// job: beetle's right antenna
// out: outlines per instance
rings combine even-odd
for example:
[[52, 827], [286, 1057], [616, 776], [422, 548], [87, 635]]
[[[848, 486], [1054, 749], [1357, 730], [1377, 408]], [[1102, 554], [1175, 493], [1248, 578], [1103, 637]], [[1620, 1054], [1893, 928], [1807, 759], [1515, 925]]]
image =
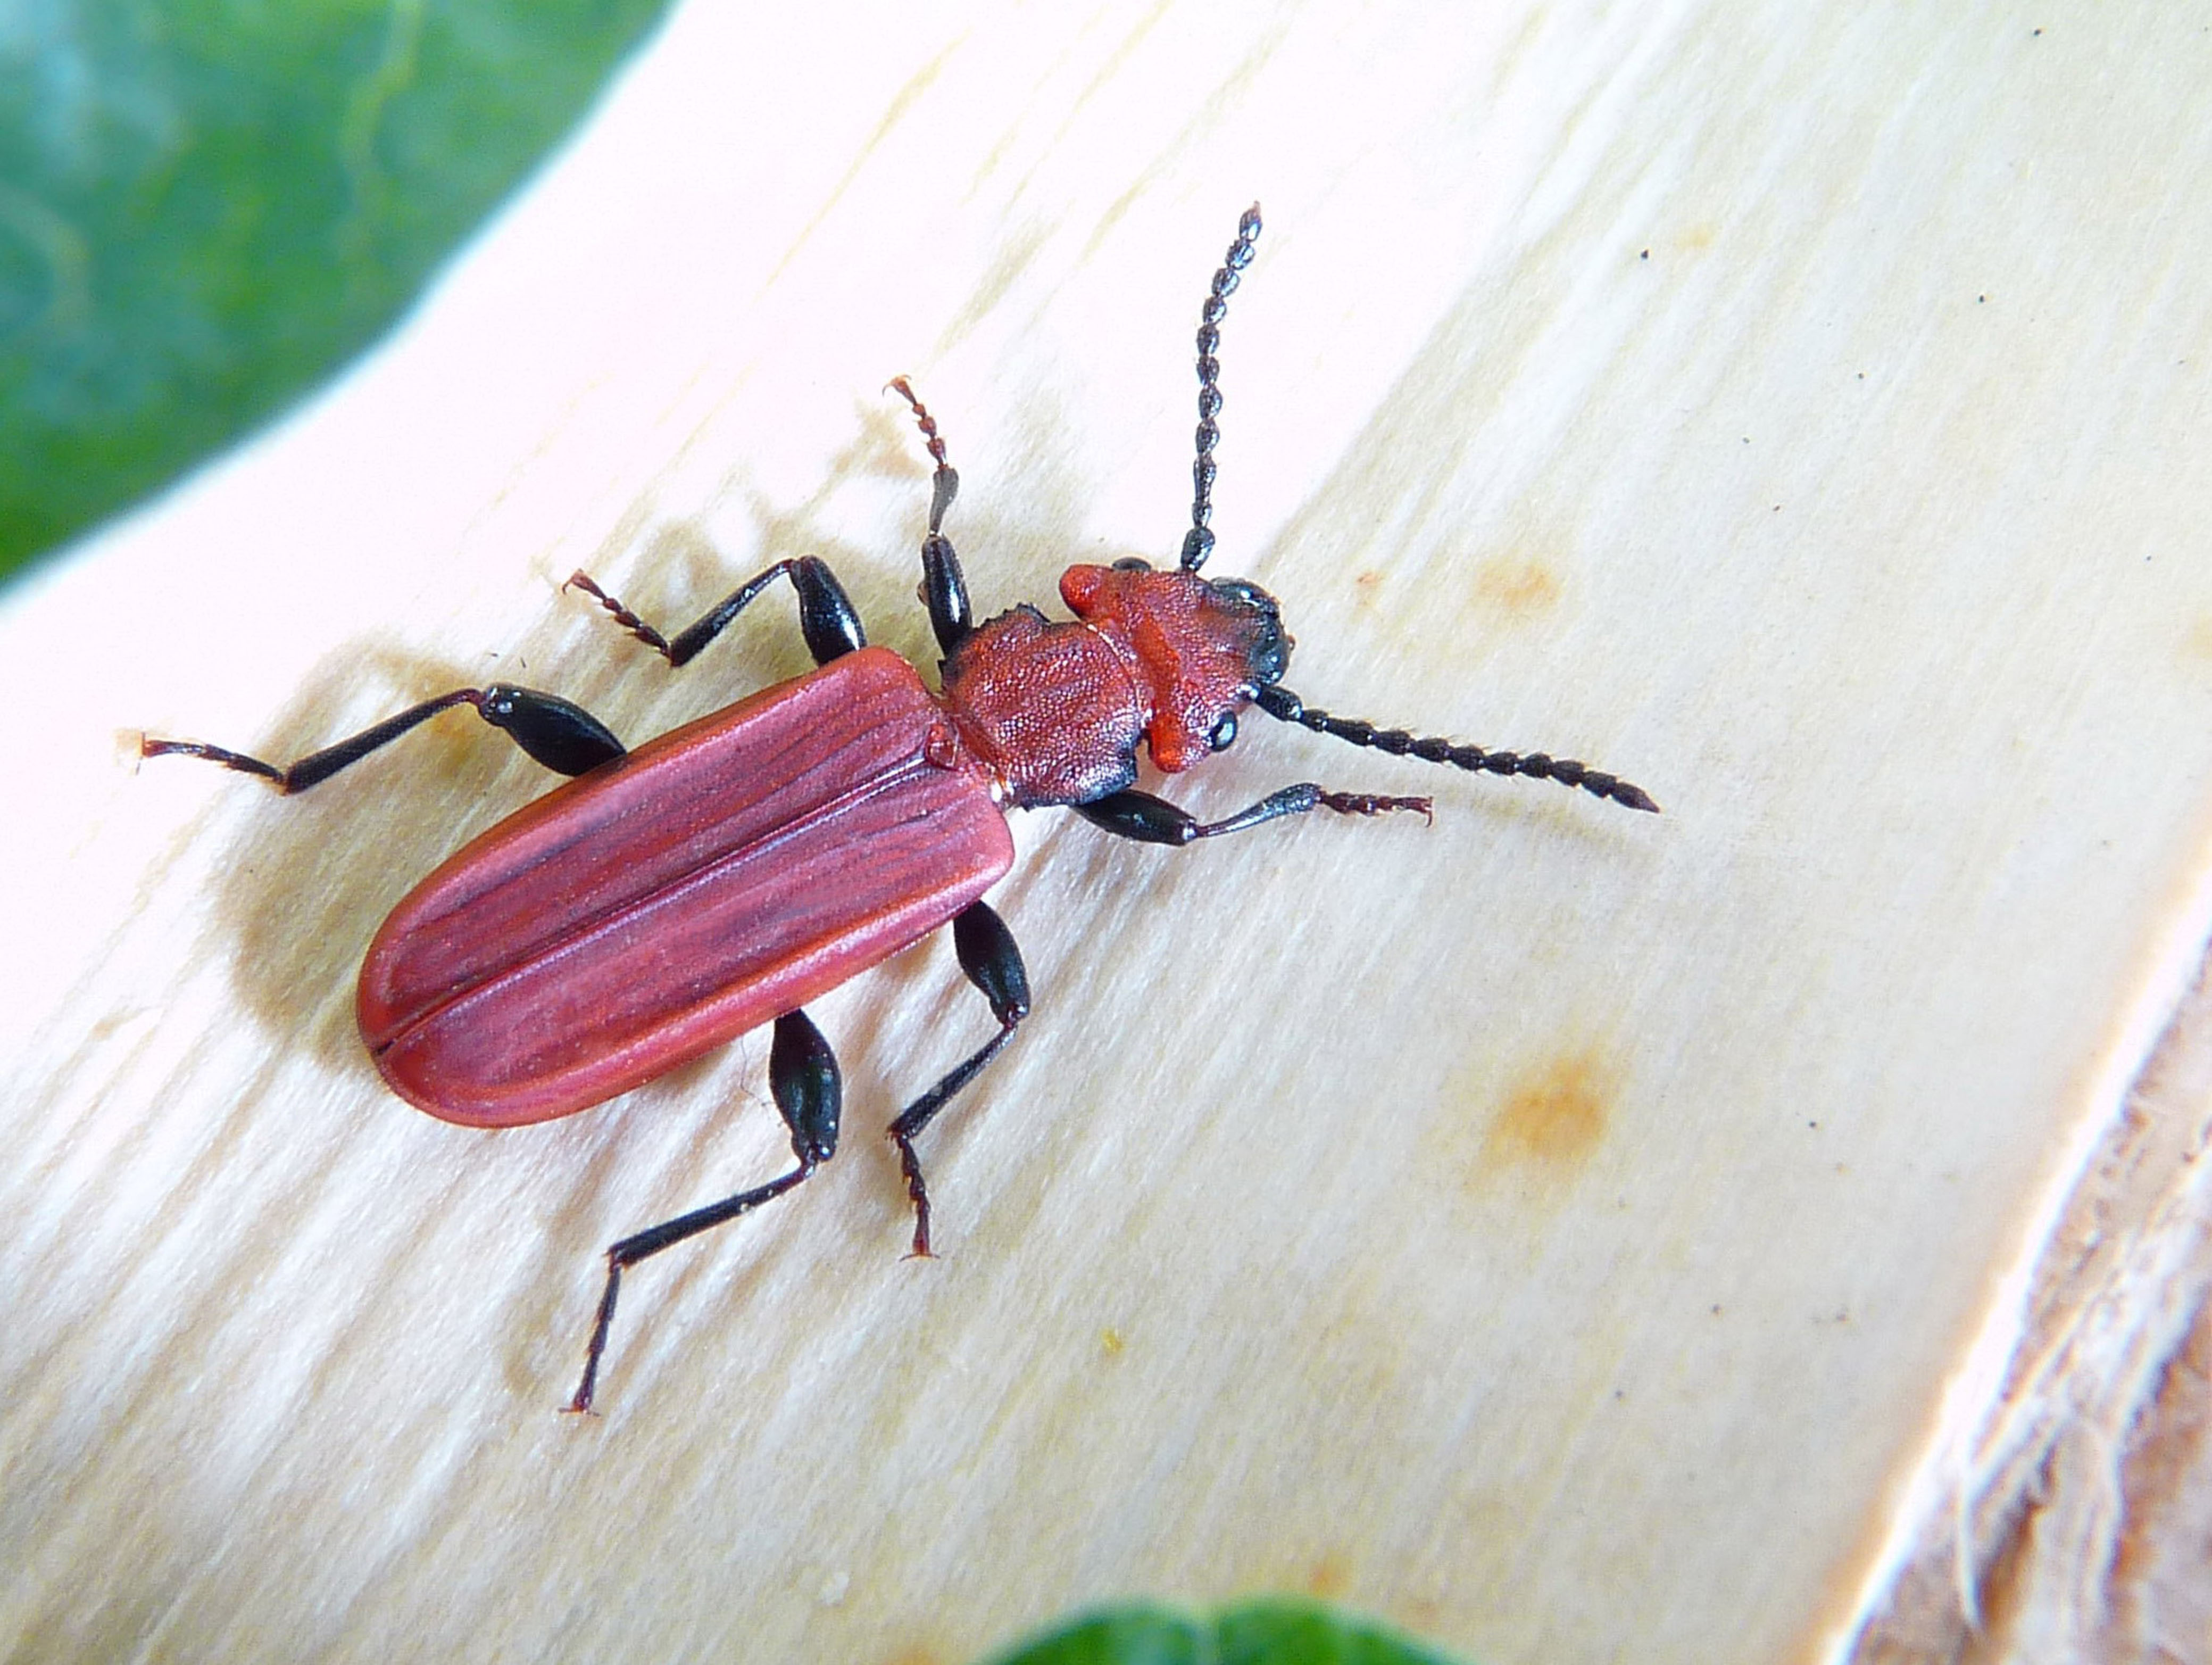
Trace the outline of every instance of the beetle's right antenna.
[[1223, 403], [1218, 386], [1218, 363], [1214, 355], [1219, 342], [1219, 325], [1227, 311], [1227, 298], [1237, 289], [1242, 270], [1249, 264], [1262, 223], [1260, 205], [1255, 202], [1240, 218], [1237, 236], [1212, 281], [1196, 337], [1200, 422], [1196, 430], [1192, 524], [1181, 549], [1180, 567], [1194, 574], [1203, 565], [1213, 545], [1215, 537], [1207, 526], [1211, 511], [1210, 495], [1217, 469], [1212, 453], [1219, 434], [1215, 418]]

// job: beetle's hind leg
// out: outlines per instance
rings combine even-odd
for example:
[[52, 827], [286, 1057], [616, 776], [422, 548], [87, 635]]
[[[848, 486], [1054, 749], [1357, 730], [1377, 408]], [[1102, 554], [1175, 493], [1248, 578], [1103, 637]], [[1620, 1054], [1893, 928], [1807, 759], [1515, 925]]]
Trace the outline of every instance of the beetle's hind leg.
[[819, 557], [809, 556], [781, 560], [750, 580], [672, 639], [665, 637], [579, 569], [562, 586], [579, 588], [597, 599], [621, 627], [666, 659], [672, 667], [681, 667], [704, 648], [777, 578], [788, 574], [797, 594], [801, 632], [817, 666], [867, 645], [856, 610], [830, 567]]
[[842, 1104], [842, 1076], [834, 1054], [817, 1027], [799, 1010], [776, 1019], [769, 1065], [771, 1093], [788, 1127], [797, 1165], [793, 1170], [767, 1183], [696, 1210], [617, 1242], [607, 1249], [608, 1275], [589, 1342], [582, 1379], [567, 1409], [580, 1414], [591, 1412], [599, 1365], [606, 1347], [624, 1268], [749, 1212], [799, 1186], [836, 1152]]
[[459, 705], [471, 705], [488, 722], [507, 732], [517, 745], [536, 761], [558, 773], [574, 776], [625, 754], [623, 745], [603, 724], [580, 708], [555, 696], [507, 684], [492, 684], [482, 689], [464, 688], [422, 702], [349, 738], [281, 768], [252, 757], [203, 743], [140, 737], [140, 757], [184, 756], [197, 757], [266, 780], [286, 795], [306, 790], [395, 740], [434, 715]]
[[956, 951], [964, 974], [986, 997], [1000, 1027], [997, 1035], [944, 1077], [896, 1118], [888, 1133], [897, 1147], [916, 1221], [911, 1255], [930, 1257], [930, 1205], [926, 1185], [913, 1141], [945, 1106], [1004, 1048], [1031, 1008], [1024, 965], [1012, 936], [996, 913], [981, 902], [970, 904], [952, 921]]

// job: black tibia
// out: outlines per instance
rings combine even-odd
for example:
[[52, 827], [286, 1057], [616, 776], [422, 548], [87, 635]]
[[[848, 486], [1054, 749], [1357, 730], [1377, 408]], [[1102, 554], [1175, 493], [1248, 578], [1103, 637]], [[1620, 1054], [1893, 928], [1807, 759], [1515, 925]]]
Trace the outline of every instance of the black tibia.
[[1179, 562], [1183, 570], [1195, 572], [1203, 565], [1213, 545], [1215, 537], [1210, 529], [1211, 491], [1217, 472], [1212, 453], [1220, 434], [1215, 419], [1224, 404], [1218, 385], [1218, 364], [1215, 355], [1219, 342], [1219, 326], [1226, 313], [1228, 298], [1237, 288], [1243, 270], [1249, 264], [1262, 222], [1257, 202], [1241, 216], [1237, 235], [1211, 283], [1196, 337], [1200, 422], [1196, 430], [1192, 526], [1183, 542]]
[[980, 901], [965, 908], [952, 922], [956, 952], [963, 972], [986, 998], [1000, 1028], [997, 1035], [938, 1082], [892, 1123], [888, 1134], [897, 1146], [916, 1220], [911, 1254], [921, 1258], [930, 1256], [930, 1203], [913, 1141], [959, 1091], [1001, 1051], [1030, 1010], [1030, 995], [1025, 969], [1015, 941], [998, 915]]
[[1425, 797], [1389, 797], [1329, 792], [1309, 781], [1285, 787], [1222, 820], [1205, 823], [1176, 805], [1146, 793], [1127, 789], [1073, 807], [1076, 812], [1109, 834], [1142, 842], [1181, 846], [1202, 839], [1243, 831], [1282, 817], [1307, 813], [1317, 809], [1367, 816], [1402, 811], [1430, 815], [1433, 800]]
[[507, 684], [457, 690], [419, 703], [354, 736], [281, 768], [246, 755], [201, 743], [141, 738], [142, 757], [176, 755], [198, 757], [268, 780], [284, 793], [303, 792], [394, 740], [441, 712], [464, 704], [474, 707], [485, 721], [503, 731], [532, 759], [560, 774], [575, 776], [624, 754], [624, 747], [607, 728], [582, 708], [557, 696]]
[[706, 647], [778, 577], [788, 574], [796, 591], [802, 635], [817, 665], [866, 646], [865, 634], [854, 608], [828, 564], [815, 556], [780, 561], [747, 581], [673, 639], [666, 638], [580, 570], [562, 586], [580, 588], [599, 601], [619, 624], [677, 667], [684, 665]]
[[608, 1276], [590, 1340], [583, 1376], [568, 1410], [589, 1413], [616, 1307], [623, 1269], [689, 1238], [735, 1218], [799, 1186], [836, 1152], [842, 1103], [842, 1079], [836, 1060], [824, 1037], [801, 1010], [776, 1019], [769, 1065], [771, 1093], [789, 1130], [797, 1165], [793, 1171], [763, 1185], [689, 1212], [616, 1243], [607, 1250]]
[[958, 477], [948, 463], [946, 447], [933, 419], [902, 375], [888, 384], [910, 405], [934, 464], [932, 502], [927, 529], [922, 545], [923, 579], [921, 592], [940, 650], [948, 654], [969, 633], [971, 615], [962, 567], [951, 540], [942, 532], [943, 519], [957, 495]]
[[1340, 718], [1303, 704], [1297, 696], [1277, 684], [1259, 689], [1254, 702], [1269, 715], [1355, 744], [1473, 772], [1485, 772], [1555, 781], [1635, 810], [1656, 813], [1660, 806], [1638, 787], [1572, 759], [1554, 758], [1540, 752], [1524, 754], [1455, 744], [1442, 738], [1416, 737], [1401, 729], [1382, 730], [1369, 722]]

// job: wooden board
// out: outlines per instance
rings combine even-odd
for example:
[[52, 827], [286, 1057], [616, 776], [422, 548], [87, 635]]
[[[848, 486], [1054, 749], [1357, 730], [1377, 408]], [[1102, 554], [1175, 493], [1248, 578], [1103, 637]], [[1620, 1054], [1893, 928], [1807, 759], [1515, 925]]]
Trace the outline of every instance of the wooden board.
[[[2030, 1258], [2203, 947], [2212, 804], [2212, 605], [2208, 33], [2149, 5], [2065, 16], [1896, 6], [927, 8], [854, 1], [771, 16], [690, 8], [396, 338], [298, 416], [5, 600], [0, 680], [18, 732], [0, 1000], [8, 1348], [0, 1363], [0, 1632], [23, 1658], [962, 1660], [1080, 1602], [1312, 1589], [1492, 1662], [1797, 1660], [1842, 1645], [1910, 1538], [1896, 1513], [2008, 1352]], [[951, 521], [981, 608], [1045, 598], [1066, 561], [1173, 554], [1185, 520], [1198, 296], [1250, 198], [1270, 226], [1225, 329], [1218, 568], [1277, 592], [1300, 644], [1288, 683], [1328, 708], [1616, 769], [1667, 805], [1656, 822], [1543, 786], [1447, 776], [1267, 724], [1177, 790], [1210, 813], [1292, 780], [1439, 797], [1437, 825], [1308, 823], [1178, 854], [1117, 845], [1060, 816], [1023, 817], [1024, 863], [996, 893], [1038, 984], [1035, 1024], [930, 1145], [940, 1261], [908, 1264], [896, 1161], [870, 1130], [988, 1030], [939, 944], [820, 1006], [848, 1072], [848, 1151], [795, 1199], [631, 1279], [595, 1423], [562, 1418], [609, 1240], [779, 1170], [761, 1036], [601, 1113], [520, 1133], [441, 1127], [386, 1095], [350, 1033], [354, 966], [391, 902], [543, 778], [464, 716], [291, 804], [207, 769], [128, 763], [138, 728], [295, 756], [429, 692], [497, 678], [556, 689], [637, 739], [805, 665], [787, 613], [752, 621], [676, 678], [556, 586], [578, 566], [672, 623], [786, 554], [829, 556], [884, 644], [932, 658], [914, 587], [925, 462], [887, 379], [908, 373], [946, 431], [965, 486]]]

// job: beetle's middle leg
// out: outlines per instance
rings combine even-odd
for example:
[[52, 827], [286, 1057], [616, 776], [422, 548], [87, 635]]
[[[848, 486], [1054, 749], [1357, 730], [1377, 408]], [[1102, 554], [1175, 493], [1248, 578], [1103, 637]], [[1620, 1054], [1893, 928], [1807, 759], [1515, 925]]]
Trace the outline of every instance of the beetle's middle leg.
[[916, 1218], [911, 1255], [930, 1257], [930, 1206], [926, 1185], [913, 1141], [957, 1094], [1003, 1049], [1031, 1009], [1026, 970], [1013, 938], [994, 910], [976, 901], [955, 917], [952, 927], [957, 956], [965, 975], [987, 999], [1000, 1027], [997, 1034], [902, 1112], [890, 1126], [888, 1134], [899, 1149], [902, 1168]]
[[769, 1067], [771, 1092], [790, 1132], [796, 1169], [767, 1183], [700, 1208], [617, 1242], [607, 1249], [608, 1276], [591, 1337], [583, 1376], [568, 1409], [579, 1414], [591, 1411], [599, 1369], [606, 1346], [624, 1269], [666, 1249], [744, 1214], [799, 1186], [836, 1152], [842, 1104], [842, 1076], [834, 1054], [817, 1027], [800, 1011], [793, 1011], [775, 1021]]
[[750, 579], [672, 639], [665, 637], [579, 569], [562, 586], [580, 588], [592, 597], [629, 633], [662, 655], [672, 667], [681, 667], [704, 648], [777, 578], [788, 574], [797, 594], [801, 632], [817, 666], [867, 645], [856, 610], [828, 564], [818, 557], [809, 556], [781, 560]]

